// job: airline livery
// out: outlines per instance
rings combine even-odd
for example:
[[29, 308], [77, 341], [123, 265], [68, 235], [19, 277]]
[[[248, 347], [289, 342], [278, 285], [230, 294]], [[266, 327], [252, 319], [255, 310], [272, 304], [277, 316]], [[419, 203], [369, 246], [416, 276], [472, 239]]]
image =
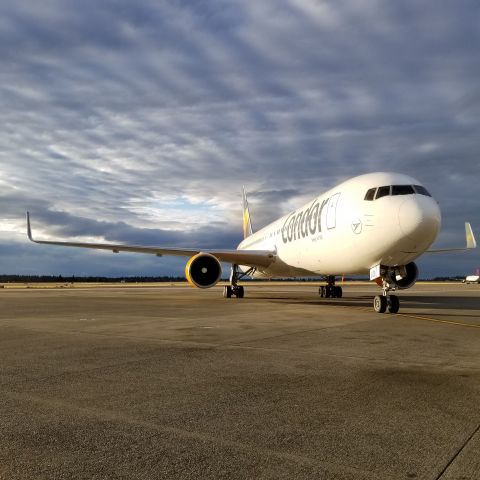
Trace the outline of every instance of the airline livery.
[[327, 283], [319, 289], [320, 297], [342, 298], [342, 288], [335, 283], [336, 276], [368, 274], [382, 289], [382, 294], [375, 296], [373, 304], [376, 312], [399, 312], [399, 299], [390, 292], [412, 287], [417, 280], [418, 270], [414, 260], [424, 253], [474, 249], [476, 243], [470, 224], [465, 222], [466, 244], [463, 248], [429, 249], [437, 237], [442, 222], [438, 204], [420, 182], [404, 174], [377, 172], [352, 178], [331, 189], [300, 208], [257, 231], [253, 231], [246, 194], [243, 190], [243, 223], [244, 239], [235, 250], [152, 247], [57, 241], [40, 241], [32, 238], [29, 214], [27, 213], [28, 237], [35, 243], [109, 250], [117, 253], [122, 251], [153, 254], [158, 256], [169, 255], [189, 257], [185, 269], [187, 281], [197, 288], [210, 288], [217, 284], [222, 274], [221, 262], [231, 263], [230, 285], [224, 287], [224, 297], [244, 298], [244, 287], [237, 283], [244, 277], [274, 278], [297, 277], [322, 277]]

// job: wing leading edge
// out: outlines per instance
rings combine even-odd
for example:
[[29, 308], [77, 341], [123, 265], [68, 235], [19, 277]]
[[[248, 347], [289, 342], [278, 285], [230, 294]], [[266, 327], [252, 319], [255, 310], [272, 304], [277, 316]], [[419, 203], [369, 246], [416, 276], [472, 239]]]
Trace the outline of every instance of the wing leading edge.
[[33, 243], [53, 245], [82, 248], [105, 250], [111, 251], [115, 253], [126, 252], [150, 254], [160, 256], [166, 255], [177, 256], [191, 257], [199, 253], [208, 253], [214, 256], [220, 261], [234, 264], [245, 265], [255, 267], [267, 267], [276, 260], [276, 251], [262, 250], [235, 250], [221, 249], [217, 250], [211, 249], [194, 249], [178, 248], [154, 247], [131, 245], [96, 243], [90, 243], [58, 241], [35, 240], [32, 235], [29, 211], [27, 213], [27, 231], [28, 237]]

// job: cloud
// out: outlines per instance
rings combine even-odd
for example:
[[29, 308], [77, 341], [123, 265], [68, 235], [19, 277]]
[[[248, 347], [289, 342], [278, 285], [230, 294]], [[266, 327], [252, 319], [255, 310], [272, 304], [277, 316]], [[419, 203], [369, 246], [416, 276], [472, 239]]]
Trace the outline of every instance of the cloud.
[[[426, 184], [442, 207], [445, 231], [441, 242], [456, 241], [464, 217], [480, 232], [478, 203], [480, 99], [478, 49], [480, 34], [477, 23], [480, 6], [472, 0], [437, 2], [351, 0], [342, 2], [303, 0], [249, 2], [218, 0], [192, 2], [143, 0], [135, 3], [124, 0], [91, 1], [49, 0], [40, 3], [27, 0], [0, 5], [0, 120], [0, 225], [9, 225], [0, 244], [23, 245], [24, 210], [31, 209], [43, 234], [56, 235], [93, 236], [116, 241], [190, 243], [234, 247], [241, 231], [241, 184], [248, 187], [255, 226], [261, 226], [346, 178], [369, 171], [392, 170], [410, 174]], [[471, 271], [480, 261], [478, 254], [426, 262], [425, 271]], [[54, 269], [58, 261], [57, 252], [47, 253], [41, 268]], [[143, 269], [145, 259], [129, 260]]]

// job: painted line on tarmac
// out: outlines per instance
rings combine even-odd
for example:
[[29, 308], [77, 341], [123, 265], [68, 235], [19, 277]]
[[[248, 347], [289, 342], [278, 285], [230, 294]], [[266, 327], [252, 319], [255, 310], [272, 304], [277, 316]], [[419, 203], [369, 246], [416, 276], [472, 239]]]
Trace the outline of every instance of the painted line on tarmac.
[[[436, 319], [434, 318], [417, 315], [400, 313], [391, 314], [385, 313], [388, 315], [392, 315], [404, 317], [419, 320], [432, 322], [437, 323], [450, 324], [450, 325], [466, 327], [471, 328], [480, 328], [480, 324], [474, 324], [449, 320]], [[371, 311], [371, 307], [350, 307], [346, 306], [346, 308], [351, 308], [357, 310], [364, 311], [366, 312]]]
[[458, 322], [449, 320], [436, 319], [434, 318], [415, 315], [408, 314], [396, 313], [395, 315], [424, 321], [428, 321], [438, 323], [448, 324], [452, 325], [459, 326], [474, 328], [480, 328], [480, 324], [474, 324], [462, 322]]

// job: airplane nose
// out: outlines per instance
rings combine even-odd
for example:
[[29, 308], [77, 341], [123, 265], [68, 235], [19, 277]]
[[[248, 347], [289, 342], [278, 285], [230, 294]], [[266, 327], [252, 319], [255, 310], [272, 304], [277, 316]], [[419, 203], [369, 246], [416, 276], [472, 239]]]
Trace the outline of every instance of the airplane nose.
[[399, 207], [399, 225], [403, 234], [413, 242], [412, 248], [418, 249], [423, 248], [427, 248], [435, 239], [439, 231], [441, 219], [440, 215], [440, 211], [435, 201], [430, 197], [416, 195], [405, 200]]

